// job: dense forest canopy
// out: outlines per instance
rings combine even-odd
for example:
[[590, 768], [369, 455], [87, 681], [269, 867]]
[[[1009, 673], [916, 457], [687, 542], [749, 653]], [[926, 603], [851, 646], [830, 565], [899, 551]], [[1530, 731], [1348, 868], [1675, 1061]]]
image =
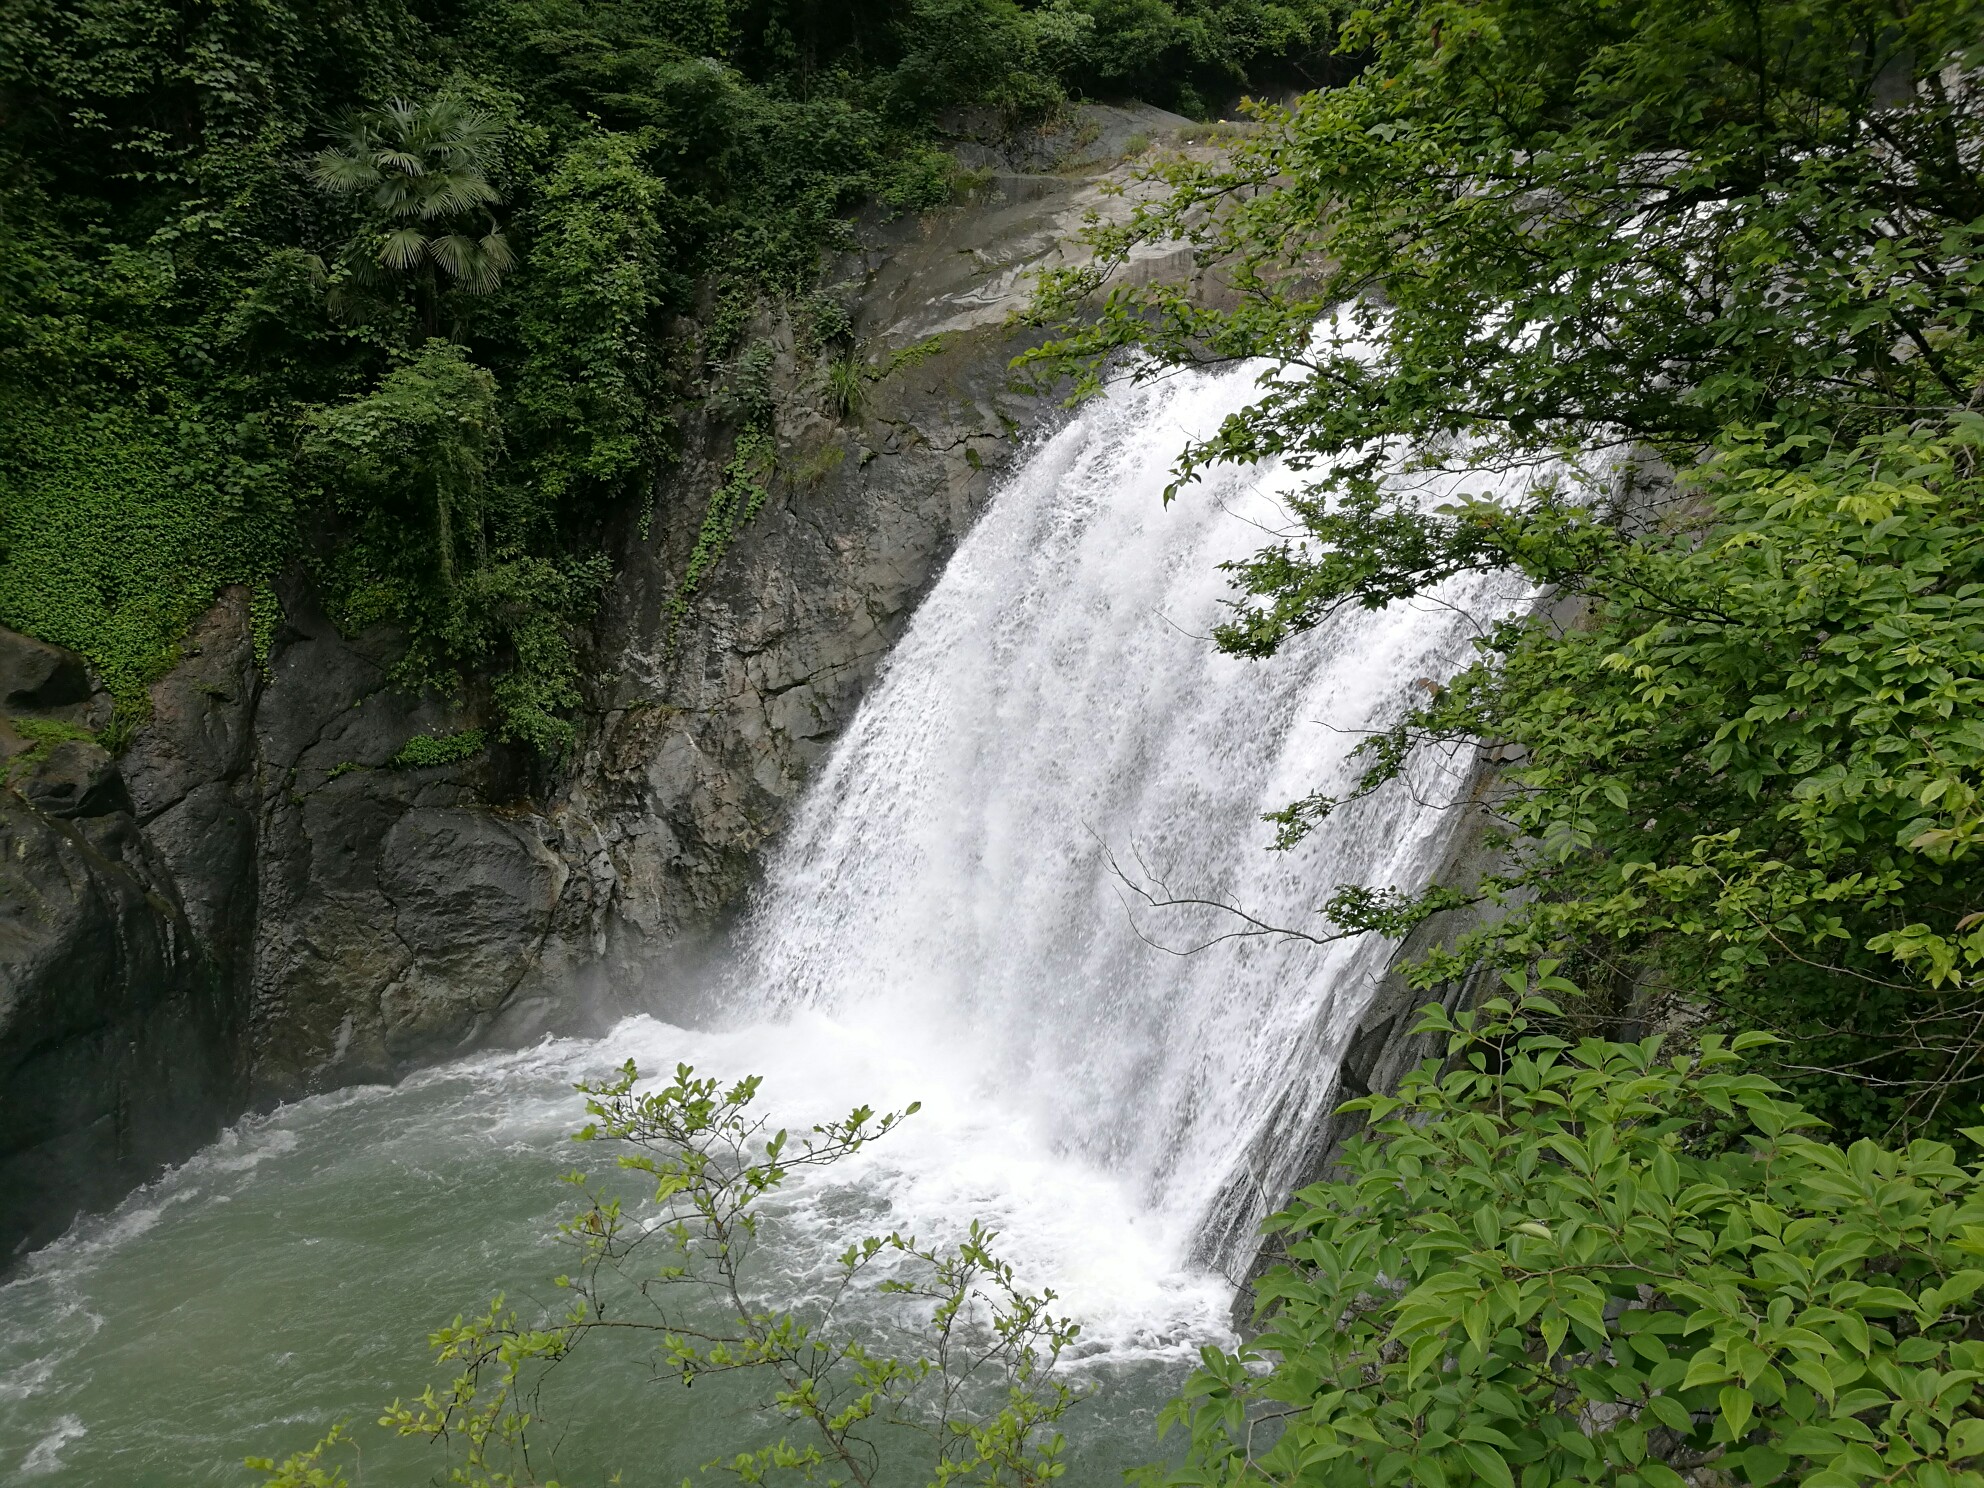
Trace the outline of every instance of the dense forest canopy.
[[648, 499], [670, 455], [676, 410], [718, 378], [756, 306], [803, 296], [858, 205], [917, 212], [948, 201], [958, 171], [937, 145], [943, 122], [965, 107], [1012, 125], [1040, 120], [1072, 97], [1140, 97], [1199, 114], [1251, 85], [1298, 84], [1330, 75], [1335, 34], [1328, 0], [469, 0], [465, 3], [288, 0], [7, 0], [0, 13], [0, 623], [80, 649], [106, 677], [128, 731], [187, 623], [227, 583], [252, 585], [265, 642], [278, 615], [271, 580], [301, 564], [343, 627], [390, 621], [408, 638], [403, 681], [471, 687], [500, 736], [555, 755], [571, 737], [579, 633], [606, 576], [598, 545], [605, 522]]

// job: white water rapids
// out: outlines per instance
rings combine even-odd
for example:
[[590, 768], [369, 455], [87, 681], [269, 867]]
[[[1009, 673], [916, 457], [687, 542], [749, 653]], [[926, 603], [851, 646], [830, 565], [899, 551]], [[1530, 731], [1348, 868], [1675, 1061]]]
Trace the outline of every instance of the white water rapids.
[[1255, 395], [1254, 369], [1172, 378], [1095, 403], [1036, 453], [996, 497], [928, 598], [777, 849], [749, 922], [736, 982], [738, 996], [829, 1014], [944, 1070], [946, 1088], [1021, 1141], [1118, 1182], [1176, 1258], [1245, 1265], [1210, 1235], [1252, 1230], [1214, 1209], [1239, 1192], [1280, 1201], [1291, 1172], [1235, 1173], [1271, 1116], [1298, 1131], [1327, 1095], [1337, 1056], [1390, 949], [1371, 937], [1324, 946], [1247, 931], [1246, 921], [1212, 907], [1154, 906], [1144, 898], [1218, 900], [1272, 925], [1323, 932], [1313, 908], [1339, 882], [1417, 888], [1435, 867], [1466, 768], [1422, 758], [1411, 783], [1342, 810], [1295, 852], [1273, 854], [1262, 815], [1313, 789], [1346, 794], [1364, 767], [1350, 752], [1365, 735], [1396, 720], [1419, 679], [1445, 681], [1486, 619], [1506, 613], [1519, 591], [1506, 575], [1457, 580], [1432, 601], [1345, 613], [1270, 663], [1221, 656], [1208, 638], [1230, 591], [1220, 563], [1249, 555], [1290, 524], [1278, 499], [1297, 479], [1279, 468], [1220, 470], [1167, 509], [1161, 497], [1177, 452]]
[[[921, 1100], [925, 1110], [788, 1218], [794, 1240], [820, 1246], [898, 1227], [933, 1238], [984, 1218], [1027, 1282], [1054, 1286], [1087, 1327], [1078, 1367], [1125, 1369], [1122, 1460], [1149, 1456], [1148, 1415], [1200, 1343], [1224, 1338], [1234, 1235], [1297, 1176], [1248, 1155], [1287, 1150], [1327, 1094], [1336, 1057], [1390, 949], [1369, 939], [1320, 947], [1273, 936], [1218, 938], [1244, 925], [1222, 911], [1144, 905], [1110, 864], [1160, 894], [1235, 904], [1265, 922], [1318, 930], [1312, 909], [1339, 881], [1416, 887], [1438, 858], [1460, 771], [1427, 758], [1411, 783], [1341, 811], [1293, 853], [1271, 854], [1261, 814], [1315, 788], [1337, 793], [1356, 779], [1353, 745], [1397, 716], [1416, 681], [1450, 676], [1482, 625], [1521, 600], [1508, 578], [1463, 579], [1428, 601], [1343, 614], [1271, 663], [1221, 657], [1207, 639], [1227, 590], [1218, 563], [1251, 552], [1287, 523], [1277, 499], [1296, 478], [1274, 468], [1220, 471], [1166, 509], [1160, 496], [1178, 449], [1250, 400], [1255, 368], [1126, 388], [1092, 403], [1026, 458], [959, 549], [807, 795], [746, 917], [723, 995], [730, 1027], [681, 1029], [662, 1007], [596, 1040], [479, 1056], [387, 1088], [338, 1093], [244, 1121], [221, 1143], [42, 1253], [0, 1295], [0, 1479], [103, 1484], [242, 1482], [241, 1455], [304, 1444], [326, 1423], [417, 1387], [423, 1330], [497, 1286], [526, 1287], [558, 1267], [539, 1247], [558, 1210], [562, 1135], [579, 1122], [569, 1083], [632, 1056], [652, 1071], [686, 1060], [721, 1076], [759, 1072], [778, 1111], [803, 1120]], [[726, 1423], [687, 1415], [681, 1451], [654, 1448], [655, 1387], [595, 1384], [584, 1403], [619, 1424], [571, 1433], [638, 1482], [680, 1478], [725, 1443]]]

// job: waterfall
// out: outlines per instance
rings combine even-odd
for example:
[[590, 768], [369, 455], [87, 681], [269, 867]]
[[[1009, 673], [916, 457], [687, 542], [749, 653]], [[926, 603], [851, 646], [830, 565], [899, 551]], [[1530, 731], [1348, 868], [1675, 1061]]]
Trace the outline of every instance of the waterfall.
[[1207, 1263], [1233, 1267], [1256, 1219], [1300, 1174], [1236, 1171], [1250, 1152], [1292, 1151], [1328, 1093], [1336, 1061], [1391, 948], [1369, 936], [1322, 946], [1265, 934], [1220, 908], [1154, 907], [1136, 892], [1229, 904], [1270, 925], [1322, 931], [1313, 909], [1339, 881], [1416, 888], [1433, 871], [1468, 764], [1420, 760], [1412, 780], [1339, 812], [1293, 852], [1272, 853], [1262, 815], [1315, 788], [1338, 793], [1357, 779], [1356, 742], [1398, 718], [1416, 681], [1451, 676], [1482, 626], [1521, 598], [1505, 576], [1459, 579], [1425, 601], [1343, 613], [1267, 663], [1219, 655], [1208, 639], [1228, 590], [1219, 563], [1250, 553], [1290, 524], [1280, 501], [1300, 479], [1277, 466], [1217, 470], [1167, 508], [1161, 496], [1178, 451], [1251, 400], [1258, 368], [1246, 367], [1112, 391], [1035, 449], [992, 497], [804, 798], [746, 918], [732, 1001], [758, 1015], [805, 1012], [868, 1028], [999, 1105], [1017, 1136], [1113, 1176]]
[[[1397, 716], [1419, 680], [1450, 675], [1482, 621], [1523, 600], [1513, 579], [1466, 578], [1423, 602], [1342, 614], [1268, 663], [1219, 656], [1206, 639], [1226, 591], [1217, 565], [1265, 542], [1297, 477], [1272, 468], [1218, 471], [1167, 509], [1160, 494], [1177, 451], [1250, 398], [1252, 368], [1113, 392], [1033, 449], [993, 497], [808, 791], [742, 928], [720, 1028], [631, 1016], [604, 1036], [475, 1054], [386, 1087], [346, 1089], [247, 1117], [206, 1151], [40, 1253], [0, 1296], [0, 1476], [83, 1482], [186, 1481], [187, 1467], [306, 1441], [327, 1421], [376, 1415], [379, 1398], [423, 1377], [422, 1328], [498, 1288], [531, 1299], [569, 1258], [546, 1245], [567, 1213], [574, 1084], [634, 1059], [650, 1076], [688, 1062], [709, 1076], [762, 1075], [767, 1112], [796, 1129], [860, 1105], [923, 1110], [842, 1167], [797, 1172], [768, 1209], [763, 1281], [772, 1299], [830, 1294], [838, 1255], [861, 1236], [899, 1232], [944, 1245], [981, 1220], [1025, 1285], [1053, 1287], [1083, 1332], [1063, 1363], [1105, 1387], [1076, 1437], [1070, 1481], [1107, 1481], [1150, 1453], [1150, 1422], [1205, 1344], [1229, 1341], [1231, 1287], [1260, 1212], [1283, 1197], [1339, 1055], [1390, 949], [1369, 939], [1321, 945], [1231, 934], [1244, 924], [1220, 909], [1152, 909], [1120, 877], [1301, 929], [1336, 882], [1418, 885], [1440, 855], [1466, 765], [1421, 759], [1412, 779], [1336, 814], [1293, 853], [1269, 853], [1263, 811], [1355, 780], [1354, 743]], [[708, 1388], [670, 1393], [606, 1360], [557, 1370], [546, 1407], [561, 1423], [559, 1476], [594, 1481], [629, 1463], [670, 1481], [758, 1439]], [[395, 1481], [423, 1474], [385, 1454], [367, 1464]]]

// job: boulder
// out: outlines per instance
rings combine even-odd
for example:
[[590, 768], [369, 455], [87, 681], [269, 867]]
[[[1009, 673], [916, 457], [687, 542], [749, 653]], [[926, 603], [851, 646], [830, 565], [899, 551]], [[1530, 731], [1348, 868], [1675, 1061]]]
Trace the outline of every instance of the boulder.
[[133, 811], [130, 794], [115, 761], [106, 750], [91, 740], [71, 739], [55, 743], [35, 763], [18, 768], [12, 787], [30, 805], [45, 816], [57, 818], [86, 818]]
[[88, 702], [93, 690], [84, 658], [72, 651], [11, 631], [0, 629], [0, 710], [14, 713], [55, 711]]

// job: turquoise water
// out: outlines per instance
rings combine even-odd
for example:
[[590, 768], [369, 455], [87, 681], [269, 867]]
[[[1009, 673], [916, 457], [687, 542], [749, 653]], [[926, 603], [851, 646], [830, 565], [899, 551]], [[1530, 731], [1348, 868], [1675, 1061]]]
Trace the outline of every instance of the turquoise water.
[[[607, 1153], [565, 1140], [584, 1114], [572, 1081], [605, 1073], [629, 1054], [658, 1069], [684, 1057], [722, 1075], [765, 1072], [771, 1100], [799, 1122], [837, 1115], [856, 1102], [929, 1105], [897, 1134], [793, 1195], [767, 1231], [767, 1298], [790, 1301], [807, 1293], [817, 1261], [857, 1234], [903, 1227], [937, 1239], [978, 1215], [1006, 1230], [1002, 1247], [1033, 1285], [1055, 1285], [1092, 1327], [1064, 1368], [1069, 1380], [1095, 1392], [1070, 1420], [1072, 1482], [1107, 1482], [1158, 1453], [1151, 1423], [1200, 1343], [1223, 1337], [1224, 1285], [1173, 1265], [1174, 1239], [1111, 1184], [1032, 1136], [1025, 1123], [878, 1029], [867, 1034], [819, 1019], [723, 1035], [697, 1034], [640, 1018], [600, 1042], [562, 1041], [431, 1070], [396, 1086], [353, 1089], [256, 1116], [110, 1214], [85, 1220], [0, 1292], [0, 1480], [43, 1485], [251, 1484], [242, 1458], [297, 1450], [338, 1419], [356, 1422], [363, 1449], [354, 1481], [369, 1485], [433, 1482], [446, 1457], [369, 1428], [382, 1405], [433, 1380], [425, 1333], [503, 1290], [524, 1315], [568, 1301], [550, 1282], [568, 1264], [556, 1229], [574, 1194], [558, 1177], [583, 1159], [604, 1170]], [[733, 1381], [704, 1379], [691, 1391], [654, 1372], [638, 1349], [594, 1340], [545, 1380], [535, 1469], [568, 1483], [678, 1484], [712, 1459], [770, 1441], [784, 1428]]]

